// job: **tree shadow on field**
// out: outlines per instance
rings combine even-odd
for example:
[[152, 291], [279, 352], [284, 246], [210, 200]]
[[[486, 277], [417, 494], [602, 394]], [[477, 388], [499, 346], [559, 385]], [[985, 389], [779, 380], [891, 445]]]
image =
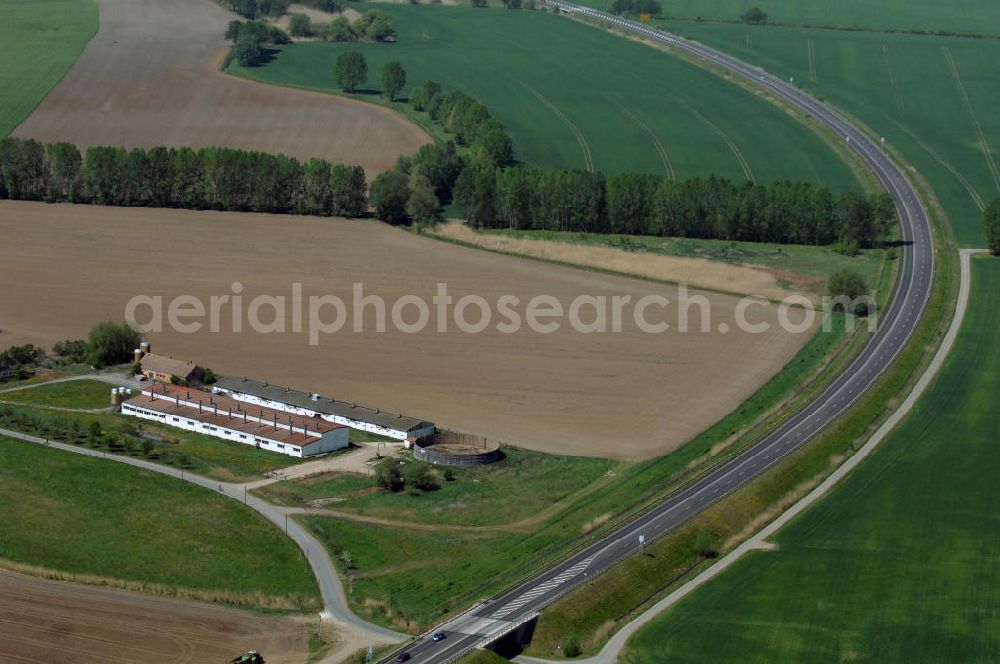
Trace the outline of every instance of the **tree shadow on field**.
[[274, 61], [281, 50], [281, 49], [269, 47], [262, 47], [260, 56], [256, 63], [249, 66], [252, 68], [256, 68], [264, 66]]

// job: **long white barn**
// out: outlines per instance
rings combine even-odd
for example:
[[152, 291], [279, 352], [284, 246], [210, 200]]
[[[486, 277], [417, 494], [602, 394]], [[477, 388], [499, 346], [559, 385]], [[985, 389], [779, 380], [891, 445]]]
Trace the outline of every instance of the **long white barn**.
[[204, 391], [168, 385], [158, 385], [142, 391], [142, 395], [123, 402], [120, 409], [123, 414], [158, 422], [179, 428], [296, 457], [309, 457], [345, 448], [349, 445], [348, 428], [314, 417], [297, 416], [273, 409], [255, 407]]
[[360, 406], [246, 378], [222, 377], [214, 386], [215, 393], [227, 396], [239, 401], [308, 417], [319, 417], [329, 422], [399, 440], [419, 441], [434, 435], [435, 425], [431, 422]]

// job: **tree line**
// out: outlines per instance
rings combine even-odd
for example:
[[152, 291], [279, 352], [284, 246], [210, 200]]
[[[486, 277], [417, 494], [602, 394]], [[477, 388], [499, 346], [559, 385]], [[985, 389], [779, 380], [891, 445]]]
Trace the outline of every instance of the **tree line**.
[[[482, 169], [488, 169], [491, 174], [499, 167], [513, 164], [514, 157], [512, 140], [504, 127], [481, 102], [461, 91], [444, 92], [437, 82], [429, 81], [412, 91], [409, 102], [415, 111], [426, 113], [432, 121], [454, 136], [454, 141], [424, 145], [412, 156], [400, 156], [394, 168], [379, 175], [371, 183], [370, 200], [377, 218], [393, 224], [401, 224], [412, 221], [419, 227], [435, 224], [439, 219], [441, 205], [451, 202], [457, 186]], [[459, 146], [467, 148], [464, 154], [459, 151]]]
[[199, 149], [155, 147], [151, 148], [91, 147], [82, 155], [76, 146], [63, 142], [46, 145], [34, 139], [0, 139], [0, 198], [122, 206], [147, 206], [359, 217], [368, 211], [367, 184], [362, 167], [333, 164], [315, 157], [304, 164], [289, 156], [217, 147]]
[[[414, 155], [400, 157], [395, 167], [374, 178], [369, 191], [362, 168], [313, 159], [303, 165], [292, 157], [224, 148], [150, 148], [92, 147], [82, 157], [75, 145], [9, 138], [0, 140], [0, 198], [91, 203], [107, 205], [171, 207], [360, 217], [368, 213], [370, 203], [376, 217], [392, 224], [432, 225], [438, 221], [442, 206], [454, 202], [474, 227], [649, 235], [817, 245], [837, 244], [848, 254], [889, 240], [897, 217], [889, 194], [834, 193], [802, 182], [741, 183], [715, 176], [678, 181], [643, 173], [605, 174], [578, 170], [544, 171], [515, 165], [511, 136], [482, 103], [460, 90], [446, 92], [432, 80], [413, 90], [408, 103], [454, 137], [454, 141], [424, 145]], [[405, 70], [395, 61], [383, 71], [383, 82], [395, 95], [405, 83]], [[338, 78], [342, 58], [358, 69], [350, 85], [360, 84], [368, 74], [363, 55], [352, 50], [338, 58]]]
[[[255, 19], [261, 17], [278, 17], [286, 13], [292, 0], [218, 0], [222, 6], [248, 19]], [[309, 0], [305, 0], [304, 4], [309, 4]]]
[[777, 182], [766, 185], [744, 184], [716, 176], [677, 181], [649, 174], [627, 173], [608, 176], [586, 171], [542, 171], [535, 169], [500, 169], [492, 173], [480, 165], [481, 174], [456, 188], [455, 203], [467, 211], [471, 224], [486, 227], [686, 237], [763, 242], [823, 245], [840, 243], [849, 251], [874, 246], [890, 238], [896, 219], [895, 208], [888, 194], [865, 195], [858, 192], [846, 192], [837, 197], [827, 189], [805, 183]]
[[662, 8], [659, 2], [655, 0], [614, 0], [609, 8], [609, 12], [613, 14], [634, 18], [639, 18], [643, 16], [659, 16], [662, 12]]
[[473, 227], [665, 236], [814, 245], [836, 245], [844, 253], [855, 253], [862, 248], [876, 246], [891, 239], [897, 218], [892, 200], [887, 193], [868, 195], [858, 192], [845, 192], [839, 195], [807, 183], [777, 182], [766, 185], [742, 184], [716, 176], [676, 181], [645, 173], [605, 174], [579, 170], [546, 171], [519, 167], [501, 167], [480, 155], [461, 158], [450, 144], [443, 146], [425, 146], [411, 158], [401, 158], [394, 169], [378, 176], [371, 187], [371, 201], [377, 217], [394, 225], [412, 220], [419, 225], [434, 224], [438, 203], [454, 202]]
[[234, 59], [242, 67], [257, 66], [263, 61], [269, 45], [280, 45], [290, 43], [290, 37], [278, 27], [256, 20], [244, 21], [234, 20], [229, 22], [225, 36], [229, 40], [233, 42], [234, 46], [227, 55], [223, 63], [225, 69]]
[[1000, 198], [994, 200], [988, 205], [984, 211], [982, 220], [984, 232], [987, 240], [987, 245], [991, 252], [1000, 256]]

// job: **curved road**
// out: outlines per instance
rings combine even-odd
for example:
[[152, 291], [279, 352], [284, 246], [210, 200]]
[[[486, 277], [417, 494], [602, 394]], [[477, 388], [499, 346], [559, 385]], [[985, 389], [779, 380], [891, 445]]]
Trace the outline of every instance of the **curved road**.
[[908, 178], [867, 135], [834, 110], [784, 81], [737, 59], [693, 41], [590, 8], [555, 0], [546, 3], [568, 13], [591, 18], [656, 40], [717, 65], [766, 89], [769, 93], [806, 112], [838, 134], [866, 162], [894, 200], [900, 219], [903, 244], [897, 288], [886, 311], [881, 314], [878, 328], [857, 358], [814, 400], [752, 448], [610, 534], [549, 567], [528, 580], [476, 606], [434, 630], [444, 632], [445, 639], [435, 643], [426, 634], [407, 647], [414, 663], [447, 663], [519, 625], [577, 585], [638, 551], [640, 534], [649, 542], [672, 530], [753, 479], [816, 436], [868, 391], [900, 352], [913, 333], [930, 297], [935, 265], [929, 218]]

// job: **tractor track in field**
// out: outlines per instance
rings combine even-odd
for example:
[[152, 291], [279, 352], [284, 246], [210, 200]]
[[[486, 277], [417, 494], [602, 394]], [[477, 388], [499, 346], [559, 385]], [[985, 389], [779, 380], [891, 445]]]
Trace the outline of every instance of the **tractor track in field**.
[[523, 82], [518, 82], [531, 93], [572, 131], [580, 147], [584, 160], [586, 170], [594, 172], [594, 165], [590, 148], [585, 138], [576, 125], [557, 107], [540, 92]]
[[920, 138], [917, 134], [900, 123], [896, 123], [898, 127], [934, 158], [939, 164], [948, 170], [965, 189], [981, 212], [986, 206], [984, 201], [980, 195], [971, 184], [963, 175], [928, 144]]
[[723, 130], [688, 103], [682, 100], [678, 100], [682, 105], [703, 124], [715, 133], [729, 148], [735, 157], [748, 180], [754, 184], [758, 184], [752, 170], [747, 160], [734, 140]]
[[905, 104], [901, 94], [894, 68], [891, 61], [889, 46], [883, 42], [882, 46], [883, 54], [891, 86], [893, 91], [894, 101], [901, 114], [905, 112]]
[[967, 111], [977, 136], [978, 141], [997, 189], [1000, 191], [1000, 171], [992, 155], [989, 144], [963, 82], [951, 51], [948, 47], [942, 47], [942, 52], [948, 68], [953, 78], [960, 96]]
[[668, 153], [660, 140], [648, 125], [640, 119], [626, 106], [617, 98], [608, 96], [629, 119], [648, 135], [663, 164], [667, 177], [671, 180], [676, 180], [676, 173], [671, 161]]

